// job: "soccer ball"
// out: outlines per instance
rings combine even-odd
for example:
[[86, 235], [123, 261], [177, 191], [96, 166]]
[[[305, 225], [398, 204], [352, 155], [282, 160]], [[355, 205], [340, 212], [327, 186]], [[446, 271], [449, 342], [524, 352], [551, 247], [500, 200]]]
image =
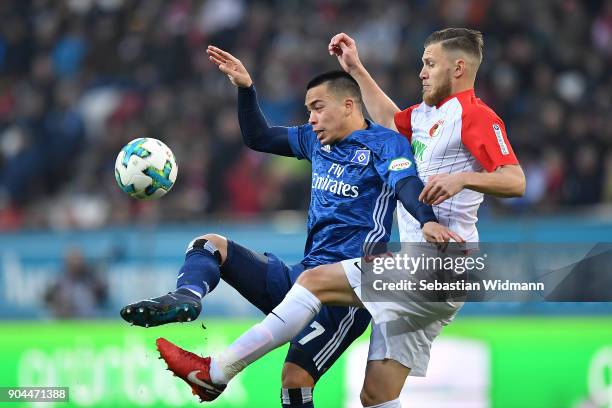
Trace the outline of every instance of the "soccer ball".
[[151, 138], [140, 138], [130, 141], [119, 153], [115, 165], [115, 177], [119, 187], [133, 198], [142, 199], [156, 199], [166, 194], [172, 187], [176, 179], [178, 170], [174, 155], [170, 149], [161, 141]]

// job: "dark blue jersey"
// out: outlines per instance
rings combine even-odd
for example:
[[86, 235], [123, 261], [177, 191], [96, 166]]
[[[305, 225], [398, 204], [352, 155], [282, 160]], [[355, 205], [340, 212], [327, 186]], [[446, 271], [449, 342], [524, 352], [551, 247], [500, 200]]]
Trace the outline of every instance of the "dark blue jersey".
[[302, 263], [309, 266], [333, 263], [345, 259], [360, 257], [369, 249], [364, 244], [387, 242], [390, 236], [396, 200], [394, 189], [396, 182], [406, 177], [417, 175], [412, 152], [408, 141], [396, 132], [368, 121], [368, 129], [355, 131], [339, 143], [332, 145], [321, 145], [309, 124], [289, 128], [289, 141], [292, 151], [298, 159], [306, 159], [312, 162], [311, 200], [308, 215], [308, 234]]

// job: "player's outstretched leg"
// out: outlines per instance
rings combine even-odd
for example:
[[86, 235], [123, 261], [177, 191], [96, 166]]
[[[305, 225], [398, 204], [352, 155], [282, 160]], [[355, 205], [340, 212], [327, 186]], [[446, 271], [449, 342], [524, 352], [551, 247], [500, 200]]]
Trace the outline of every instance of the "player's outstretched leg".
[[210, 357], [200, 357], [182, 349], [162, 338], [157, 340], [157, 348], [171, 371], [190, 385], [194, 393], [198, 395], [203, 401], [211, 401], [218, 396], [230, 380], [249, 364], [273, 349], [291, 340], [308, 322], [312, 320], [321, 308], [321, 304], [314, 294], [310, 293], [307, 289], [296, 283], [287, 294], [283, 301], [260, 323], [251, 328], [214, 360]]
[[236, 340], [219, 355], [212, 359], [210, 363], [210, 376], [214, 384], [226, 384], [249, 364], [253, 362], [272, 350], [288, 342], [298, 334], [317, 314], [320, 310], [323, 302], [347, 306], [359, 306], [359, 301], [355, 296], [345, 275], [342, 264], [336, 264], [320, 266], [302, 273], [295, 284], [291, 288], [281, 303], [274, 308], [263, 321], [255, 325]]
[[342, 264], [337, 264], [320, 266], [302, 273], [285, 297], [261, 323], [255, 325], [236, 340], [218, 356], [214, 358], [202, 358], [183, 350], [163, 339], [158, 339], [157, 343], [161, 356], [168, 364], [169, 369], [189, 384], [194, 392], [205, 400], [211, 400], [217, 397], [231, 379], [247, 366], [268, 352], [288, 342], [300, 332], [319, 312], [323, 302], [347, 306], [359, 306], [360, 302], [353, 292], [344, 272]]
[[121, 309], [120, 314], [123, 319], [132, 324], [144, 327], [151, 327], [176, 322], [186, 322], [196, 320], [202, 310], [201, 299], [216, 287], [220, 279], [220, 271], [219, 267], [223, 260], [222, 254], [217, 247], [222, 245], [225, 252], [227, 241], [221, 236], [209, 234], [193, 240], [188, 246], [184, 263], [179, 272], [177, 280], [177, 289], [173, 292], [154, 298], [144, 300], [130, 304]]
[[200, 398], [201, 402], [215, 400], [224, 390], [227, 385], [215, 384], [211, 381], [210, 370], [210, 365], [211, 361], [210, 357], [203, 358], [185, 350], [162, 338], [158, 338], [156, 342], [158, 350], [162, 359], [166, 361], [169, 370], [188, 384], [192, 389], [192, 393]]

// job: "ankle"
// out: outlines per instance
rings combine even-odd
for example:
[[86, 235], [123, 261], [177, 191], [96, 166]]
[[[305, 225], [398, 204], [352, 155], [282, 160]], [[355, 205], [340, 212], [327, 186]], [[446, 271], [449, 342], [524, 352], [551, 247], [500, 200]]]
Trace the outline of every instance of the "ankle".
[[197, 292], [186, 287], [180, 287], [174, 292], [178, 294], [184, 295], [191, 298], [196, 301], [201, 302], [201, 297]]

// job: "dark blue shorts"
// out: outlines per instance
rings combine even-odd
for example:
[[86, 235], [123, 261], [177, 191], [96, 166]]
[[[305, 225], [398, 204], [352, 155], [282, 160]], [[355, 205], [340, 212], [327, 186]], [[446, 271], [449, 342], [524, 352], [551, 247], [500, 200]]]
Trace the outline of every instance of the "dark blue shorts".
[[[290, 347], [285, 361], [296, 364], [306, 370], [317, 381], [357, 337], [361, 335], [369, 325], [371, 317], [367, 310], [361, 308], [328, 306], [324, 305], [311, 324], [291, 341]], [[228, 239], [227, 259], [221, 268], [221, 278], [237, 290], [241, 295], [265, 314], [269, 314], [282, 300], [298, 277], [306, 268], [301, 264], [289, 266], [273, 254], [268, 253], [258, 254]]]

